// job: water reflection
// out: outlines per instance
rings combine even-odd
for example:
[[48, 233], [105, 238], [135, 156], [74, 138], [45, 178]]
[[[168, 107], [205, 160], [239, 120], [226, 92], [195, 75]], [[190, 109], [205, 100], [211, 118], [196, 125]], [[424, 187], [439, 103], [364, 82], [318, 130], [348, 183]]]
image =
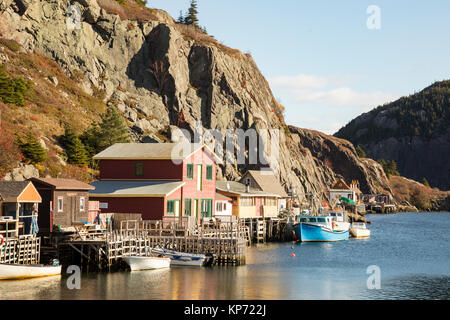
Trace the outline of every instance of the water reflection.
[[[58, 275], [56, 276], [30, 279], [18, 280], [2, 280], [0, 283], [0, 299], [4, 300], [15, 299], [22, 299], [33, 300], [40, 299], [44, 296], [50, 297], [56, 295], [60, 289], [61, 277], [62, 276]], [[18, 298], [18, 294], [20, 294], [20, 298]]]
[[[221, 299], [231, 300], [260, 299], [286, 300], [291, 299], [449, 299], [449, 287], [450, 271], [448, 267], [450, 253], [449, 214], [432, 213], [432, 217], [426, 214], [378, 215], [369, 218], [375, 223], [370, 226], [372, 233], [371, 239], [345, 241], [337, 243], [272, 243], [255, 245], [248, 249], [246, 266], [205, 268], [191, 267], [173, 267], [169, 269], [134, 272], [126, 272], [82, 275], [81, 290], [69, 290], [66, 284], [67, 276], [17, 281], [0, 281], [0, 299], [172, 299], [208, 299], [212, 300]], [[381, 269], [381, 290], [368, 290], [366, 286], [367, 277], [366, 270], [369, 265], [378, 265]], [[435, 234], [440, 234], [437, 240]]]

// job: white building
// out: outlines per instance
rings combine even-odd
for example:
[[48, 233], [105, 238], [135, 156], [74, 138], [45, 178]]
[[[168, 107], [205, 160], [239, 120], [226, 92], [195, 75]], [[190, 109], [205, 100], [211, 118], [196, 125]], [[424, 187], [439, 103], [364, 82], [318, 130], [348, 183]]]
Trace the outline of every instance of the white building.
[[329, 191], [329, 199], [331, 207], [340, 202], [340, 198], [343, 197], [353, 200], [355, 203], [359, 202], [359, 198], [362, 192], [359, 189], [359, 181], [351, 181], [350, 187], [343, 179], [339, 179]]

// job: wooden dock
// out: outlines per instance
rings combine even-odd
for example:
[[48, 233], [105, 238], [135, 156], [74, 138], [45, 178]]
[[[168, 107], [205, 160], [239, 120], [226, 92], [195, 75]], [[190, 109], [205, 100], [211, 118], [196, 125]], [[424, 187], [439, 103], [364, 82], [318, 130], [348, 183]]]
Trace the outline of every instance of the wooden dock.
[[40, 264], [40, 252], [41, 238], [34, 235], [23, 235], [7, 239], [4, 244], [0, 249], [0, 263], [19, 264]]
[[277, 242], [293, 241], [292, 237], [293, 223], [290, 218], [266, 218], [258, 217], [256, 218], [244, 218], [240, 219], [240, 224], [247, 227], [249, 231], [251, 242], [272, 242], [279, 241]]
[[236, 266], [245, 264], [246, 250], [248, 242], [248, 229], [236, 223], [222, 223], [215, 225], [206, 224], [200, 227], [191, 229], [178, 220], [177, 223], [164, 221], [150, 221], [128, 220], [121, 222], [119, 229], [108, 232], [92, 234], [76, 233], [70, 238], [58, 243], [58, 258], [63, 266], [74, 264], [81, 266], [83, 271], [101, 271], [122, 269], [124, 266], [122, 258], [128, 256], [145, 256], [150, 248], [158, 246], [181, 252], [206, 254], [213, 255], [215, 259], [214, 265], [231, 265]]

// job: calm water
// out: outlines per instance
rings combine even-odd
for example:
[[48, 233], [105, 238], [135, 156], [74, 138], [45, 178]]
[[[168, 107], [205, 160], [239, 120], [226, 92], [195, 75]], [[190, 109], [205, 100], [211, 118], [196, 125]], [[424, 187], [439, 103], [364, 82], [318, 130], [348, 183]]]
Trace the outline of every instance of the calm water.
[[[0, 299], [268, 299], [449, 299], [450, 279], [450, 213], [404, 213], [394, 215], [367, 215], [372, 224], [367, 226], [371, 229], [371, 238], [363, 240], [352, 239], [338, 243], [322, 243], [294, 244], [290, 243], [259, 245], [248, 248], [247, 265], [239, 267], [194, 268], [184, 267], [174, 267], [169, 270], [99, 274], [83, 276], [80, 290], [67, 290], [65, 277], [17, 281], [0, 281]], [[367, 277], [366, 270], [369, 265], [378, 265], [381, 271], [381, 289], [368, 290], [366, 285]]]

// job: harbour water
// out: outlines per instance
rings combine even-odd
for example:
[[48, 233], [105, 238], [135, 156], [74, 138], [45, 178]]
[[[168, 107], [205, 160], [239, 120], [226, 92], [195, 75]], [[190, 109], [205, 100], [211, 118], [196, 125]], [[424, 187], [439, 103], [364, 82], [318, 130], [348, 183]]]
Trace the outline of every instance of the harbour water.
[[[367, 239], [352, 239], [337, 243], [281, 243], [261, 244], [248, 248], [246, 266], [205, 268], [185, 267], [176, 267], [166, 270], [109, 273], [82, 275], [81, 290], [66, 288], [67, 276], [17, 281], [4, 281], [0, 283], [0, 299], [191, 299], [272, 299], [281, 300], [314, 299], [450, 299], [450, 213], [401, 213], [393, 215], [368, 215], [367, 219], [374, 223], [368, 226], [371, 230], [371, 237]], [[367, 268], [374, 265], [379, 266], [381, 289], [368, 289], [367, 284], [368, 277]]]

